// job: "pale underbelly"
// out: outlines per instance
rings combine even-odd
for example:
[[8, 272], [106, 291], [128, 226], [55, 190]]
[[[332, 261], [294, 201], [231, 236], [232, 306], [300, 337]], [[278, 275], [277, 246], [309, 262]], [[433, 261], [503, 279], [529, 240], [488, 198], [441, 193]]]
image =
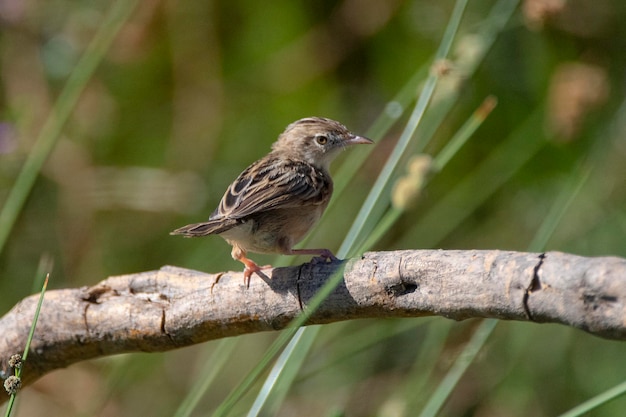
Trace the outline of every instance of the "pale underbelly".
[[290, 250], [293, 246], [303, 239], [319, 219], [323, 211], [323, 207], [315, 206], [314, 208], [304, 207], [299, 210], [290, 209], [286, 210], [276, 210], [258, 214], [249, 218], [244, 222], [220, 234], [225, 240], [247, 252], [262, 253], [283, 253]]

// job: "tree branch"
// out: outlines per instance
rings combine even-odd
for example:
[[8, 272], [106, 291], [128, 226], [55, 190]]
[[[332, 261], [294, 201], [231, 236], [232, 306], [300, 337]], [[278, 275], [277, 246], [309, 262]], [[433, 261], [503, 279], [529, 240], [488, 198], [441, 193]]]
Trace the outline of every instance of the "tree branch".
[[[254, 276], [249, 290], [244, 286], [242, 273], [231, 272], [211, 274], [167, 266], [155, 271], [111, 277], [91, 287], [47, 291], [23, 376], [26, 384], [50, 371], [83, 360], [117, 353], [140, 351], [149, 352], [164, 351], [210, 340], [247, 333], [282, 329], [300, 312], [333, 272], [344, 268], [344, 280], [311, 318], [309, 324], [326, 323], [359, 318], [386, 317], [413, 317], [438, 315], [457, 320], [478, 317], [566, 324], [609, 339], [626, 339], [626, 259], [613, 257], [589, 258], [555, 252], [540, 254], [498, 251], [477, 251], [409, 250], [392, 252], [371, 252], [343, 263], [317, 263], [267, 270], [271, 279], [263, 280]], [[0, 355], [3, 377], [7, 377], [7, 362], [10, 355], [22, 351], [37, 304], [37, 296], [33, 295], [21, 301], [0, 320]]]

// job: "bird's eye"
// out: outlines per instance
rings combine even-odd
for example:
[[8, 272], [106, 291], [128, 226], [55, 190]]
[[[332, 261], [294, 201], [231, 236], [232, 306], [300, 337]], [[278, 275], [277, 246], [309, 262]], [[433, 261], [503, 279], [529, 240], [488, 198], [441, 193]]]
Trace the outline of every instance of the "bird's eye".
[[328, 141], [328, 140], [327, 136], [321, 135], [317, 135], [315, 138], [316, 142], [320, 145], [325, 145]]

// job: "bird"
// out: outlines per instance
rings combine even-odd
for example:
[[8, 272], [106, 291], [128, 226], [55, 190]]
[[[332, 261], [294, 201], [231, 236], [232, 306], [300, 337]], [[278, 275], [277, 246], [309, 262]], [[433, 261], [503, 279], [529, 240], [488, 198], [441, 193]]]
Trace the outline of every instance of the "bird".
[[334, 261], [338, 260], [329, 249], [293, 249], [319, 220], [329, 203], [333, 190], [333, 183], [329, 170], [330, 163], [345, 149], [355, 144], [374, 144], [372, 140], [352, 133], [341, 123], [331, 119], [320, 117], [306, 117], [289, 124], [273, 144], [269, 153], [246, 168], [229, 186], [217, 207], [206, 222], [194, 223], [175, 229], [169, 234], [190, 237], [219, 235], [232, 246], [231, 257], [244, 264], [244, 285], [249, 288], [251, 276], [255, 273], [261, 276], [264, 269], [269, 269], [271, 265], [260, 266], [248, 257], [248, 252], [266, 254], [301, 255], [315, 255], [317, 259]]

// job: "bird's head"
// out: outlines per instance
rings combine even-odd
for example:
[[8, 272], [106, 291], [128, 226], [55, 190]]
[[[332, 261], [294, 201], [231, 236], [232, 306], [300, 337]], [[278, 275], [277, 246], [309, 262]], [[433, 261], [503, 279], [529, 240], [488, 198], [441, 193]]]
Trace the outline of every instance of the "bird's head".
[[353, 134], [345, 126], [338, 122], [330, 119], [318, 117], [307, 117], [299, 120], [289, 125], [272, 146], [273, 151], [291, 157], [303, 160], [319, 168], [328, 169], [331, 162], [343, 149], [356, 144], [373, 144], [372, 140]]

